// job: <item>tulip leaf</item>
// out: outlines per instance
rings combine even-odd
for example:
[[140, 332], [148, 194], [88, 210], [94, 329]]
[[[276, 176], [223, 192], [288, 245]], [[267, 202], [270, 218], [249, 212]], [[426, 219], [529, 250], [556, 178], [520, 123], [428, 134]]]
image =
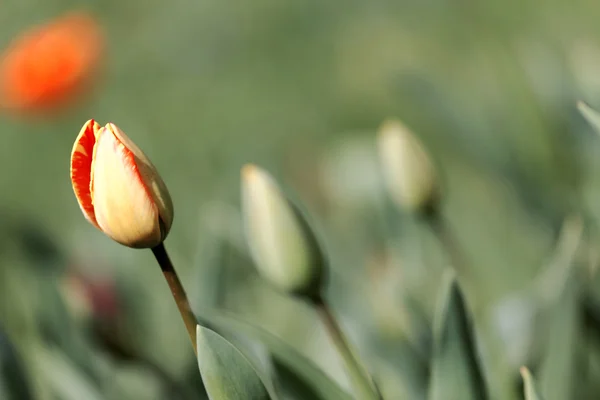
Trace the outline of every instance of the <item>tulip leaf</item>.
[[89, 377], [82, 373], [78, 367], [62, 353], [56, 349], [48, 349], [41, 347], [36, 351], [37, 361], [37, 366], [58, 398], [65, 400], [79, 400], [83, 399], [90, 400], [102, 400], [103, 398], [99, 389]]
[[583, 318], [585, 318], [586, 325], [590, 327], [590, 331], [593, 335], [593, 338], [600, 342], [600, 303], [592, 294], [587, 294], [582, 301], [582, 308]]
[[265, 346], [279, 365], [283, 365], [288, 368], [287, 374], [294, 373], [298, 381], [302, 381], [306, 392], [312, 392], [316, 395], [310, 398], [317, 400], [352, 400], [351, 396], [342, 389], [310, 360], [299, 352], [293, 347], [275, 335], [261, 328], [236, 317], [220, 311], [204, 310], [199, 317], [199, 321], [205, 321], [212, 326], [221, 330], [246, 336], [259, 342]]
[[520, 371], [523, 379], [524, 387], [524, 392], [525, 400], [543, 400], [543, 397], [540, 395], [535, 382], [528, 368], [522, 367]]
[[600, 135], [600, 113], [592, 108], [584, 102], [580, 101], [577, 103], [577, 107], [580, 112], [587, 121], [594, 129]]
[[540, 366], [539, 379], [539, 385], [547, 400], [559, 400], [571, 398], [575, 391], [577, 345], [579, 341], [579, 333], [581, 324], [579, 304], [580, 292], [574, 274], [570, 275], [559, 295], [549, 307], [550, 313], [547, 328], [547, 340], [545, 344], [546, 351]]
[[10, 342], [8, 337], [4, 332], [0, 324], [0, 386], [6, 388], [6, 391], [12, 396], [5, 395], [5, 397], [0, 396], [0, 398], [17, 399], [28, 400], [33, 398], [29, 380], [25, 372], [24, 366], [15, 349]]
[[203, 381], [210, 400], [265, 400], [270, 399], [269, 393], [258, 374], [250, 362], [241, 352], [222, 336], [207, 328], [197, 325], [198, 364]]
[[315, 389], [310, 386], [286, 365], [275, 360], [273, 365], [279, 387], [284, 398], [292, 400], [317, 399], [322, 398], [318, 394]]
[[462, 294], [452, 271], [448, 271], [445, 277], [442, 294], [438, 304], [434, 318], [434, 341], [429, 394], [429, 400], [476, 400], [487, 399], [487, 389], [480, 369], [475, 347], [474, 337], [465, 306]]

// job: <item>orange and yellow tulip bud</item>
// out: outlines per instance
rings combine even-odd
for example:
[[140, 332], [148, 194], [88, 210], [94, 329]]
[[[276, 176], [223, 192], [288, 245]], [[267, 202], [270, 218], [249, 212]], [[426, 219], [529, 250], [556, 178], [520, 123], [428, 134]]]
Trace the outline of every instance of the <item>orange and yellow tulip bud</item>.
[[78, 202], [86, 219], [112, 239], [123, 245], [134, 248], [152, 248], [163, 242], [171, 227], [173, 219], [173, 205], [168, 191], [156, 169], [144, 153], [115, 125], [110, 123], [102, 127], [93, 120], [89, 120], [82, 128], [76, 140], [72, 151], [70, 171], [72, 185]]

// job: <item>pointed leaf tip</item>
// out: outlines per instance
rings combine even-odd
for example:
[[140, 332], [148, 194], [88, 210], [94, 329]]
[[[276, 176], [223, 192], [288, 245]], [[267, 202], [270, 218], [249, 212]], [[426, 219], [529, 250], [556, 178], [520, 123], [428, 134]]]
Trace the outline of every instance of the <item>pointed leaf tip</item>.
[[232, 344], [224, 338], [210, 329], [197, 325], [198, 364], [203, 381], [210, 400], [267, 400], [272, 399], [257, 372], [248, 359]]
[[542, 396], [540, 395], [533, 378], [528, 368], [524, 366], [520, 368], [520, 372], [523, 380], [524, 386], [524, 390], [525, 400], [543, 400]]
[[445, 273], [441, 292], [434, 318], [434, 339], [432, 369], [429, 391], [429, 400], [484, 400], [488, 398], [487, 387], [480, 366], [480, 362], [477, 352], [474, 334], [460, 287], [452, 270]]
[[589, 105], [582, 101], [577, 101], [577, 107], [579, 111], [586, 120], [594, 129], [600, 135], [600, 113], [589, 106]]

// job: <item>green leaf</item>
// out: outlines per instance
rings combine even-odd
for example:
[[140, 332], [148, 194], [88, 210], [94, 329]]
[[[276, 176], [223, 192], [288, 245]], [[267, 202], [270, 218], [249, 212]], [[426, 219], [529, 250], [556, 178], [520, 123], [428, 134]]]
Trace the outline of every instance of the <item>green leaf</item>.
[[248, 337], [258, 341], [264, 345], [278, 362], [286, 367], [297, 376], [298, 380], [302, 380], [308, 391], [315, 393], [314, 400], [352, 400], [352, 397], [342, 389], [310, 360], [299, 352], [293, 347], [275, 335], [259, 327], [233, 316], [220, 312], [204, 310], [199, 319], [206, 321], [217, 328], [233, 333], [246, 335]]
[[[380, 359], [378, 369], [374, 374], [382, 385], [390, 385], [397, 389], [402, 388], [403, 396], [398, 398], [419, 399], [426, 398], [429, 376], [429, 357], [425, 361], [406, 338], [382, 338], [377, 343], [373, 350], [379, 359]], [[381, 389], [384, 398], [388, 398], [383, 387]], [[393, 374], [393, 384], [385, 381], [391, 380]], [[388, 375], [390, 379], [385, 379], [382, 375]]]
[[0, 324], [0, 387], [3, 387], [10, 395], [6, 394], [5, 397], [0, 396], [1, 398], [29, 400], [33, 398], [31, 387], [22, 362], [16, 350], [12, 345], [8, 337], [4, 332]]
[[541, 390], [547, 400], [560, 400], [568, 398], [577, 398], [576, 393], [580, 386], [574, 380], [580, 380], [577, 374], [578, 361], [577, 357], [578, 345], [581, 341], [582, 314], [579, 307], [582, 295], [576, 268], [576, 256], [580, 247], [583, 230], [583, 222], [579, 217], [573, 216], [566, 220], [557, 247], [552, 267], [537, 281], [535, 290], [540, 301], [545, 306], [545, 334], [542, 341], [545, 350], [537, 376]]
[[434, 342], [432, 366], [429, 394], [429, 400], [474, 400], [487, 399], [487, 391], [478, 362], [474, 339], [465, 307], [463, 297], [453, 274], [450, 270], [445, 276], [442, 295], [434, 317]]
[[598, 133], [600, 134], [600, 113], [593, 109], [582, 101], [577, 102], [577, 108], [583, 116], [594, 129]]
[[540, 366], [539, 379], [540, 387], [547, 400], [559, 400], [572, 398], [576, 385], [577, 374], [576, 370], [577, 362], [577, 347], [580, 340], [580, 329], [581, 323], [579, 306], [580, 292], [574, 274], [566, 282], [561, 294], [549, 308], [551, 313], [546, 327], [547, 339], [545, 346], [546, 351]]
[[246, 357], [228, 341], [220, 335], [207, 328], [197, 325], [198, 364], [203, 381], [210, 400], [265, 400], [270, 399], [268, 392], [257, 372]]
[[522, 367], [520, 370], [523, 379], [524, 385], [524, 390], [525, 400], [543, 400], [543, 397], [539, 393], [536, 386], [535, 382], [530, 372], [527, 367]]
[[287, 365], [274, 361], [274, 367], [277, 381], [283, 397], [286, 399], [300, 400], [309, 399], [320, 399], [321, 397], [317, 394], [315, 390], [290, 369]]
[[103, 398], [99, 390], [93, 382], [84, 374], [80, 370], [77, 366], [62, 353], [56, 349], [48, 349], [41, 347], [36, 351], [37, 368], [47, 381], [53, 392], [59, 398], [65, 400], [79, 400], [83, 399], [90, 400], [102, 400]]

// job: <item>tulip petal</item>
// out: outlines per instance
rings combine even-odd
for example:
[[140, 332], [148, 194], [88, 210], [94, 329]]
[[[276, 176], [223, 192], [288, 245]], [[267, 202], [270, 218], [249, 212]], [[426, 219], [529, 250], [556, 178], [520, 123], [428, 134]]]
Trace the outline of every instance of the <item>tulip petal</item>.
[[160, 242], [162, 236], [159, 221], [158, 209], [140, 174], [135, 155], [113, 133], [108, 127], [103, 127], [98, 133], [97, 142], [94, 155], [93, 169], [94, 185], [92, 194], [94, 209], [98, 224], [104, 233], [119, 243], [136, 248], [150, 247]]
[[71, 154], [70, 175], [73, 188], [80, 207], [86, 219], [99, 228], [95, 215], [92, 201], [91, 190], [91, 173], [92, 161], [96, 139], [96, 134], [100, 127], [93, 119], [85, 123], [75, 141]]
[[132, 154], [142, 182], [147, 190], [158, 210], [160, 220], [164, 230], [168, 232], [171, 227], [173, 219], [173, 208], [172, 201], [166, 186], [156, 169], [149, 159], [133, 141], [120, 129], [112, 123], [108, 123], [106, 126], [113, 134]]

